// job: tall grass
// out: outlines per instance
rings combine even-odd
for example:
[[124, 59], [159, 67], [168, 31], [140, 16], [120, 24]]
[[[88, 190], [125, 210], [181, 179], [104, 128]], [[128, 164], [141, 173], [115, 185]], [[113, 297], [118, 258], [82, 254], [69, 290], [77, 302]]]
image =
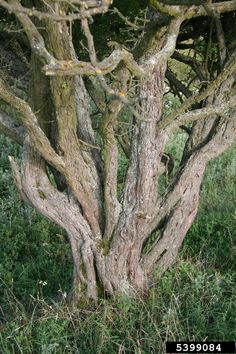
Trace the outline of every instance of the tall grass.
[[222, 275], [212, 269], [206, 270], [199, 260], [198, 264], [180, 259], [177, 264], [163, 278], [158, 287], [154, 287], [146, 299], [139, 298], [134, 300], [123, 297], [109, 299], [87, 309], [71, 308], [67, 306], [65, 302], [59, 305], [51, 305], [42, 298], [35, 299], [33, 310], [29, 313], [10, 293], [8, 301], [15, 306], [15, 315], [3, 323], [0, 338], [1, 353], [108, 353], [165, 353], [164, 344], [166, 340], [235, 340], [236, 322], [235, 316], [236, 306], [235, 278], [228, 273]]
[[[133, 353], [165, 353], [165, 340], [234, 340], [236, 331], [236, 221], [234, 217], [236, 196], [236, 147], [210, 163], [202, 186], [200, 206], [198, 216], [185, 241], [176, 264], [166, 273], [159, 284], [155, 284], [146, 298], [131, 299], [123, 297], [115, 297], [84, 308], [71, 307], [66, 303], [66, 299], [71, 280], [72, 267], [69, 246], [63, 232], [43, 218], [30, 208], [21, 204], [11, 178], [7, 158], [9, 154], [18, 155], [18, 149], [5, 138], [0, 137], [1, 152], [0, 179], [0, 221], [0, 354], [17, 353], [66, 353], [98, 354]], [[178, 160], [179, 152], [175, 143], [169, 148]], [[176, 138], [181, 141], [185, 138], [183, 134]], [[59, 296], [62, 301], [58, 303]]]

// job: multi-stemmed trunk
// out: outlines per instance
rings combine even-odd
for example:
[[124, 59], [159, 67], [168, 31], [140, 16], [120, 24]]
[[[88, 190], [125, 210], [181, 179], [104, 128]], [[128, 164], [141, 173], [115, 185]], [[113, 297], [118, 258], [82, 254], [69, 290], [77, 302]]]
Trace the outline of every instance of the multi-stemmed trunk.
[[[85, 85], [83, 75], [65, 74], [74, 64], [79, 66], [68, 29], [65, 21], [45, 20], [46, 31], [43, 38], [26, 14], [18, 12], [17, 16], [28, 36], [32, 51], [31, 60], [30, 105], [14, 95], [4, 81], [1, 81], [0, 92], [1, 98], [14, 107], [22, 116], [23, 127], [11, 127], [12, 119], [5, 116], [5, 124], [8, 120], [8, 134], [23, 145], [22, 167], [18, 167], [14, 158], [10, 159], [15, 181], [23, 199], [67, 232], [71, 248], [74, 267], [73, 295], [76, 300], [83, 296], [96, 299], [101, 295], [117, 293], [134, 295], [138, 292], [145, 293], [151, 284], [153, 271], [158, 270], [159, 277], [173, 264], [186, 234], [193, 222], [198, 210], [200, 187], [207, 162], [227, 149], [236, 138], [235, 106], [229, 94], [234, 83], [235, 57], [225, 64], [225, 74], [219, 75], [216, 87], [191, 100], [171, 118], [163, 119], [163, 100], [167, 62], [174, 50], [179, 28], [184, 19], [181, 13], [176, 20], [165, 19], [169, 25], [169, 31], [148, 29], [145, 47], [141, 40], [134, 55], [137, 63], [123, 50], [115, 52], [123, 55], [124, 63], [115, 68], [117, 82], [113, 83], [110, 99], [105, 102], [101, 89], [108, 90], [101, 69], [96, 69], [96, 56], [93, 51], [93, 43], [86, 20], [82, 18], [82, 28], [87, 36], [91, 62], [94, 68], [84, 66], [84, 76], [90, 76], [93, 69], [100, 83], [100, 91], [95, 93], [90, 81]], [[127, 154], [129, 160], [121, 197], [117, 192], [118, 150], [117, 117], [126, 103], [131, 72], [140, 79], [136, 100], [139, 104], [132, 110], [130, 145]], [[159, 194], [158, 185], [163, 171], [162, 158], [166, 144], [172, 132], [186, 122], [192, 122], [182, 160], [164, 193]], [[91, 122], [88, 92], [101, 112], [99, 132], [102, 142], [99, 147]], [[204, 107], [188, 113], [183, 112], [210, 96]], [[45, 76], [42, 69], [46, 70], [51, 77]], [[57, 70], [66, 72], [57, 75]]]

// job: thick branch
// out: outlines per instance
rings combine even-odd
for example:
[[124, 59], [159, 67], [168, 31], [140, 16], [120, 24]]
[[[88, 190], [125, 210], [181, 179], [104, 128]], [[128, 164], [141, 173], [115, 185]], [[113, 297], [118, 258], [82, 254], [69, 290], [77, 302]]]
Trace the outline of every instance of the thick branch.
[[[51, 91], [55, 108], [58, 131], [58, 136], [57, 140], [58, 148], [63, 157], [66, 167], [64, 173], [67, 182], [81, 206], [83, 210], [83, 214], [88, 221], [95, 235], [97, 236], [101, 233], [99, 222], [102, 223], [101, 188], [100, 179], [93, 154], [84, 143], [80, 143], [79, 139], [90, 145], [95, 145], [88, 108], [88, 100], [82, 78], [77, 76], [71, 77], [59, 77], [55, 76], [50, 80], [51, 86]], [[75, 54], [68, 29], [66, 23], [55, 23], [48, 21], [46, 25], [47, 33], [47, 40], [53, 53], [58, 60], [74, 60]], [[70, 142], [68, 145], [68, 138]]]
[[0, 97], [7, 103], [16, 109], [21, 115], [22, 122], [24, 127], [29, 135], [30, 138], [35, 147], [42, 156], [52, 165], [61, 172], [65, 171], [64, 170], [64, 163], [61, 157], [58, 155], [56, 153], [52, 147], [48, 139], [40, 127], [39, 127], [37, 119], [30, 107], [25, 101], [21, 99], [16, 96], [2, 79], [0, 79]]
[[143, 75], [144, 71], [134, 60], [132, 54], [123, 48], [119, 49], [115, 49], [108, 58], [105, 58], [102, 62], [98, 62], [92, 63], [93, 62], [71, 61], [56, 61], [48, 65], [45, 65], [43, 69], [46, 75], [52, 76], [57, 75], [57, 76], [74, 75], [81, 75], [92, 76], [100, 74], [104, 75], [113, 71], [118, 65], [122, 60], [126, 66], [135, 76], [139, 77]]
[[[212, 3], [211, 6], [212, 11], [213, 11], [217, 14], [234, 11], [236, 10], [236, 1], [234, 0], [230, 1], [225, 1], [216, 3]], [[197, 7], [193, 6], [194, 7], [190, 8], [189, 14], [188, 18], [195, 17], [203, 16], [207, 16], [208, 14], [204, 7], [202, 6]]]
[[[11, 13], [19, 14], [23, 14], [29, 16], [33, 16], [39, 18], [39, 20], [44, 19], [50, 19], [56, 21], [71, 21], [88, 17], [107, 12], [112, 1], [110, 0], [103, 0], [101, 6], [87, 9], [74, 13], [67, 14], [63, 12], [61, 14], [51, 13], [40, 11], [34, 8], [29, 8], [23, 7], [18, 3], [15, 2], [10, 4], [3, 0], [0, 0], [0, 6], [6, 9], [7, 10]], [[70, 4], [69, 2], [68, 0], [68, 4]]]
[[180, 15], [181, 13], [181, 7], [179, 6], [170, 6], [163, 3], [165, 2], [161, 2], [157, 0], [150, 0], [150, 3], [157, 12], [159, 12], [167, 14], [170, 16], [175, 17]]
[[[180, 166], [179, 172], [169, 189], [162, 199], [158, 201], [156, 212], [156, 227], [161, 220], [166, 219], [166, 227], [164, 226], [161, 236], [153, 246], [150, 252], [143, 257], [142, 264], [145, 272], [149, 274], [155, 269], [156, 265], [163, 253], [169, 249], [169, 244], [173, 245], [181, 236], [182, 232], [182, 227], [186, 227], [184, 235], [185, 235], [193, 220], [197, 210], [200, 185], [207, 162], [225, 151], [235, 140], [236, 134], [236, 122], [234, 118], [236, 112], [234, 110], [231, 114], [232, 118], [221, 125], [216, 133], [211, 140], [195, 152], [186, 160], [184, 164]], [[182, 211], [183, 204], [185, 204], [186, 208], [189, 212], [187, 215], [187, 222], [186, 226], [182, 225], [183, 216]], [[191, 200], [193, 204], [190, 207], [188, 195], [194, 192], [195, 198]], [[171, 220], [173, 216], [177, 223], [172, 223]], [[178, 232], [178, 227], [180, 228]]]
[[[87, 241], [91, 241], [92, 237], [91, 229], [85, 219], [81, 214], [80, 208], [76, 200], [70, 194], [70, 198], [65, 194], [60, 192], [55, 188], [53, 187], [48, 178], [45, 168], [45, 163], [32, 146], [31, 146], [26, 142], [23, 155], [23, 167], [21, 173], [21, 182], [23, 191], [32, 205], [41, 213], [63, 228], [69, 233], [77, 234], [77, 238], [83, 237], [82, 238]], [[68, 220], [69, 217], [70, 223]]]
[[106, 221], [104, 237], [106, 239], [110, 238], [115, 227], [117, 222], [121, 207], [117, 197], [117, 184], [118, 162], [118, 152], [117, 143], [116, 139], [114, 135], [114, 129], [113, 127], [116, 123], [117, 116], [122, 106], [121, 102], [118, 100], [112, 100], [109, 104], [107, 109], [102, 119], [101, 130], [101, 134], [103, 141], [103, 146], [102, 150], [104, 165], [105, 178], [104, 189], [104, 193], [105, 211]]
[[104, 93], [101, 90], [101, 86], [99, 90], [95, 87], [97, 86], [96, 78], [92, 77], [88, 77], [90, 78], [84, 78], [84, 82], [87, 92], [88, 90], [89, 95], [95, 104], [97, 108], [100, 113], [104, 113], [106, 108], [106, 104], [105, 97]]
[[[162, 3], [166, 5], [170, 5], [181, 6], [186, 5], [184, 6], [198, 5], [202, 5], [202, 0], [161, 0], [161, 4]], [[155, 2], [157, 0], [154, 0], [154, 4]]]
[[166, 37], [166, 42], [163, 48], [159, 51], [153, 55], [146, 61], [145, 60], [144, 64], [147, 65], [147, 69], [149, 72], [153, 70], [153, 68], [157, 66], [162, 60], [166, 60], [172, 55], [174, 51], [176, 46], [176, 42], [181, 24], [184, 20], [184, 15], [183, 17], [182, 15], [178, 17], [172, 20], [171, 20]]
[[[151, 0], [150, 2], [151, 4], [157, 11], [168, 14], [169, 16], [176, 17], [182, 14], [187, 10], [188, 10], [187, 17], [188, 19], [194, 17], [205, 16], [209, 15], [208, 14], [206, 10], [203, 6], [199, 6], [193, 5], [192, 1], [187, 4], [190, 6], [182, 6], [182, 2], [181, 1], [177, 2], [173, 1], [172, 5], [168, 5], [167, 6], [166, 1]], [[211, 4], [211, 9], [216, 13], [222, 13], [234, 11], [236, 8], [236, 0], [231, 0], [233, 1], [225, 1], [217, 3]]]
[[13, 178], [15, 185], [17, 188], [20, 194], [22, 200], [31, 205], [32, 205], [31, 203], [24, 192], [23, 188], [22, 186], [20, 169], [18, 165], [16, 160], [11, 156], [8, 156], [11, 167], [12, 173]]
[[24, 140], [25, 131], [22, 125], [15, 120], [6, 113], [1, 110], [0, 111], [0, 132], [1, 132], [7, 136], [12, 139], [19, 144], [22, 145]]
[[[53, 63], [54, 59], [51, 55], [47, 50], [45, 46], [44, 40], [34, 24], [27, 15], [23, 14], [20, 12], [16, 12], [16, 15], [18, 19], [22, 25], [24, 29], [30, 43], [32, 49], [37, 55], [44, 63]], [[23, 8], [18, 0], [10, 0], [11, 4], [6, 4], [9, 6], [15, 6], [19, 8]], [[0, 6], [2, 5], [1, 3], [6, 1], [0, 0]], [[13, 11], [8, 10], [11, 12]]]
[[[80, 207], [74, 197], [70, 193], [69, 197], [65, 194], [60, 192], [52, 186], [45, 170], [45, 163], [32, 146], [29, 145], [27, 139], [24, 145], [23, 164], [21, 174], [13, 159], [12, 164], [17, 185], [17, 186], [30, 203], [32, 205], [42, 214], [67, 231], [71, 242], [72, 248], [78, 241], [78, 245], [83, 253], [83, 261], [86, 273], [86, 280], [82, 274], [82, 280], [87, 286], [87, 296], [96, 299], [97, 296], [96, 277], [93, 261], [93, 254], [92, 249], [97, 247], [96, 242], [92, 240], [93, 234], [88, 222], [82, 214]], [[81, 263], [76, 263], [76, 270], [81, 279]], [[75, 249], [72, 249], [73, 257], [77, 257], [74, 253]]]

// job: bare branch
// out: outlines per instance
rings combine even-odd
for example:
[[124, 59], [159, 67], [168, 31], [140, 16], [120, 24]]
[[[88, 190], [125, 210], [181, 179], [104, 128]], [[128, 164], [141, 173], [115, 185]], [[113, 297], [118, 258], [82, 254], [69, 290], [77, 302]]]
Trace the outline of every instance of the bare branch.
[[182, 54], [176, 51], [175, 51], [172, 56], [172, 58], [178, 61], [188, 65], [194, 70], [198, 77], [200, 81], [204, 81], [206, 80], [206, 76], [203, 70], [203, 66], [201, 62], [192, 57]]
[[[104, 90], [111, 98], [111, 99], [115, 99], [120, 101], [125, 105], [129, 106], [130, 109], [132, 113], [136, 118], [137, 120], [144, 121], [148, 122], [150, 120], [147, 120], [143, 119], [137, 111], [133, 108], [132, 104], [126, 96], [125, 92], [123, 91], [116, 91], [108, 85], [104, 76], [101, 72], [97, 70], [97, 76], [101, 85], [101, 86]], [[88, 45], [89, 49], [89, 54], [91, 62], [96, 68], [98, 64], [97, 61], [96, 52], [93, 38], [92, 34], [91, 34], [87, 19], [86, 18], [81, 21], [81, 25], [87, 40]], [[141, 71], [144, 75], [145, 71], [140, 70], [139, 66], [135, 63], [134, 68], [135, 66], [135, 72], [139, 71]], [[130, 61], [128, 59], [127, 63], [129, 68]], [[129, 52], [129, 55], [133, 58], [131, 54]], [[147, 67], [147, 71], [148, 73], [148, 69]]]
[[125, 23], [127, 25], [133, 29], [136, 30], [140, 30], [140, 27], [133, 23], [129, 21], [127, 17], [122, 14], [117, 8], [114, 8], [110, 11], [113, 13], [118, 15]]
[[194, 5], [202, 5], [202, 0], [161, 0], [161, 3], [168, 5], [183, 6], [183, 5], [187, 6]]
[[69, 0], [71, 1], [65, 0], [51, 0], [54, 1], [56, 3], [74, 4], [77, 4], [81, 6], [85, 6], [86, 9], [91, 8], [97, 8], [97, 7], [102, 5], [102, 2], [99, 6], [99, 0], [86, 0], [86, 2], [83, 0]]
[[101, 134], [103, 141], [103, 146], [102, 150], [104, 165], [105, 176], [104, 193], [106, 224], [104, 235], [106, 239], [110, 238], [115, 227], [117, 222], [121, 207], [118, 201], [117, 192], [117, 184], [118, 162], [118, 153], [117, 142], [114, 133], [114, 126], [116, 122], [117, 116], [123, 104], [118, 100], [112, 100], [108, 105], [107, 109], [102, 119], [101, 129]]
[[150, 3], [156, 11], [167, 14], [170, 16], [175, 17], [180, 15], [181, 13], [181, 6], [172, 6], [164, 4], [165, 3], [157, 0], [150, 0]]
[[[217, 14], [234, 11], [236, 10], [236, 1], [234, 0], [230, 1], [225, 1], [217, 3], [212, 3], [211, 5], [212, 11], [213, 11]], [[188, 18], [195, 17], [204, 16], [208, 15], [206, 11], [203, 6], [193, 6], [192, 8], [190, 7]]]
[[85, 76], [84, 81], [85, 85], [87, 92], [88, 90], [89, 95], [95, 104], [97, 108], [100, 113], [104, 113], [106, 108], [106, 105], [105, 96], [101, 91], [101, 90], [96, 89], [96, 78], [92, 77], [91, 77], [86, 78]]
[[162, 119], [158, 125], [159, 128], [162, 128], [166, 127], [177, 117], [193, 105], [200, 102], [209, 96], [214, 90], [220, 86], [222, 82], [234, 72], [236, 68], [236, 56], [233, 56], [233, 57], [230, 62], [218, 76], [209, 86], [208, 88], [199, 94], [197, 94], [192, 96], [188, 99], [174, 112], [168, 116], [163, 120]]
[[[56, 188], [53, 187], [48, 178], [45, 168], [45, 162], [29, 143], [26, 139], [23, 152], [23, 163], [21, 172], [18, 170], [17, 174], [18, 188], [20, 187], [30, 203], [32, 205], [41, 213], [63, 228], [67, 225], [66, 231], [70, 234], [76, 235], [77, 238], [85, 240], [89, 242], [92, 238], [92, 232], [86, 220], [81, 214], [80, 208], [76, 200], [70, 195], [70, 199], [63, 193], [59, 192]], [[70, 221], [67, 224], [69, 217]]]
[[170, 69], [167, 69], [166, 73], [166, 77], [169, 81], [178, 91], [179, 92], [183, 93], [186, 98], [188, 98], [192, 96], [192, 92], [180, 81], [177, 78], [174, 74]]
[[[84, 18], [93, 16], [97, 14], [105, 13], [107, 12], [112, 1], [113, 0], [102, 0], [101, 6], [85, 9], [81, 11], [74, 13], [67, 14], [63, 12], [60, 14], [44, 12], [38, 10], [34, 8], [30, 8], [22, 7], [19, 3], [13, 2], [15, 3], [8, 3], [4, 0], [0, 0], [0, 6], [11, 12], [9, 13], [22, 14], [32, 17], [30, 16], [36, 17], [40, 19], [50, 19], [56, 21], [72, 21]], [[72, 4], [67, 1], [65, 0], [65, 3]]]
[[209, 116], [215, 118], [215, 115], [218, 115], [226, 119], [232, 119], [229, 114], [229, 110], [235, 107], [236, 107], [236, 96], [233, 96], [228, 102], [223, 105], [217, 106], [210, 106], [185, 113], [185, 114], [177, 116], [173, 122], [169, 125], [169, 129], [172, 130], [176, 128], [181, 124], [191, 122], [209, 117]]
[[9, 161], [11, 166], [12, 174], [15, 185], [17, 188], [19, 192], [22, 199], [22, 200], [31, 205], [30, 201], [29, 200], [24, 192], [22, 185], [21, 178], [20, 169], [18, 165], [16, 160], [11, 156], [8, 156]]
[[[120, 100], [111, 100], [103, 117], [100, 130], [102, 135], [103, 143], [103, 148], [102, 150], [104, 165], [105, 176], [104, 191], [105, 213], [106, 221], [104, 236], [107, 239], [111, 237], [114, 228], [117, 222], [120, 210], [120, 205], [117, 198], [117, 182], [118, 160], [118, 152], [116, 140], [114, 136], [113, 125], [114, 124], [118, 113], [122, 106]], [[94, 67], [98, 66], [93, 37], [90, 31], [87, 19], [82, 19], [81, 25], [87, 40], [89, 50], [89, 54], [91, 62]], [[98, 72], [97, 75], [100, 83], [106, 92], [113, 93], [101, 72]]]
[[224, 32], [221, 21], [220, 20], [217, 16], [216, 19], [216, 26], [218, 41], [219, 51], [220, 61], [220, 65], [222, 68], [226, 60], [227, 55], [227, 51], [225, 41], [225, 37]]
[[219, 50], [220, 62], [220, 66], [223, 67], [224, 63], [225, 63], [227, 51], [226, 48], [224, 31], [222, 25], [219, 15], [213, 10], [212, 5], [213, 4], [203, 1], [202, 0], [202, 5], [206, 11], [208, 15], [212, 17], [213, 18], [215, 22], [217, 35], [218, 41]]
[[116, 133], [116, 137], [124, 153], [129, 160], [131, 153], [131, 148], [129, 143], [126, 138], [127, 138], [126, 133], [125, 136], [124, 136], [117, 134]]
[[6, 113], [1, 110], [0, 111], [0, 131], [19, 144], [22, 145], [24, 140], [25, 130], [21, 124], [11, 117]]
[[[45, 63], [54, 63], [54, 59], [51, 55], [47, 50], [45, 46], [44, 40], [43, 38], [34, 24], [27, 15], [24, 14], [20, 12], [16, 12], [16, 15], [18, 19], [21, 23], [24, 29], [30, 43], [32, 49], [39, 57]], [[7, 4], [9, 6], [16, 6], [19, 8], [23, 8], [18, 0], [11, 0], [11, 5]], [[0, 5], [1, 7], [1, 2], [6, 2], [4, 0], [0, 0]], [[9, 10], [7, 11], [14, 12], [13, 10]]]
[[93, 37], [90, 30], [87, 18], [83, 18], [81, 21], [81, 27], [84, 33], [87, 40], [88, 47], [89, 51], [89, 55], [92, 65], [94, 65], [96, 68], [97, 62], [97, 58], [96, 51], [94, 43]]
[[3, 80], [4, 79], [0, 78], [0, 97], [7, 103], [16, 109], [21, 115], [23, 125], [29, 135], [30, 138], [35, 147], [43, 157], [59, 171], [62, 172], [64, 171], [64, 163], [61, 157], [55, 152], [50, 143], [48, 139], [42, 130], [39, 125], [36, 117], [30, 107], [26, 102], [15, 95]]
[[[189, 6], [181, 5], [181, 1], [179, 6], [178, 4], [177, 6], [177, 2], [173, 1], [173, 5], [169, 5], [165, 4], [165, 1], [161, 2], [157, 0], [151, 0], [150, 2], [151, 4], [157, 11], [168, 14], [169, 16], [176, 17], [182, 15], [187, 9], [186, 17], [187, 19], [195, 17], [203, 16], [207, 16], [208, 14], [205, 8], [201, 5], [199, 6], [193, 5], [189, 1]], [[219, 14], [220, 13], [230, 12], [236, 10], [236, 0], [231, 0], [233, 1], [225, 1], [211, 4], [212, 11]]]
[[113, 51], [110, 56], [106, 58], [101, 62], [94, 61], [94, 63], [78, 61], [60, 61], [56, 60], [48, 65], [45, 65], [43, 69], [46, 75], [52, 76], [79, 75], [94, 76], [100, 74], [104, 75], [113, 71], [118, 65], [122, 60], [126, 66], [135, 76], [139, 77], [144, 75], [144, 71], [134, 60], [132, 54], [128, 52], [125, 48], [120, 48]]

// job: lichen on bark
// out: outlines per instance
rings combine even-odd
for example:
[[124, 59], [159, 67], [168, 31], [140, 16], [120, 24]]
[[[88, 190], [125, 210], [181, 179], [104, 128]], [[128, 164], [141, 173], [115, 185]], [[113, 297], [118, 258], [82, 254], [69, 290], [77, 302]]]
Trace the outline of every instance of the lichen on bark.
[[[173, 264], [186, 234], [193, 222], [198, 210], [200, 187], [207, 162], [227, 149], [236, 140], [235, 101], [234, 91], [235, 81], [235, 63], [236, 50], [233, 45], [223, 41], [222, 30], [232, 32], [226, 25], [216, 32], [219, 48], [229, 56], [220, 55], [211, 68], [213, 79], [211, 83], [199, 82], [203, 76], [200, 69], [191, 63], [192, 57], [184, 58], [173, 53], [180, 46], [193, 45], [196, 23], [191, 18], [215, 16], [215, 12], [225, 13], [235, 10], [234, 1], [215, 3], [208, 10], [197, 2], [191, 8], [184, 2], [174, 6], [171, 1], [151, 2], [159, 12], [153, 9], [148, 12], [149, 16], [133, 49], [113, 43], [114, 47], [106, 58], [99, 61], [88, 17], [100, 13], [101, 8], [91, 2], [86, 9], [83, 2], [77, 2], [69, 20], [79, 19], [88, 50], [88, 61], [79, 60], [72, 41], [73, 32], [66, 21], [71, 14], [67, 10], [68, 3], [47, 0], [42, 4], [37, 2], [31, 14], [16, 0], [6, 3], [2, 1], [0, 5], [13, 11], [26, 34], [30, 52], [30, 64], [31, 69], [28, 101], [18, 97], [4, 79], [0, 79], [0, 98], [21, 115], [21, 122], [14, 126], [14, 118], [4, 113], [0, 115], [0, 130], [24, 146], [21, 167], [10, 157], [14, 179], [23, 199], [45, 216], [67, 231], [74, 266], [72, 298], [77, 301], [83, 296], [96, 300], [101, 296], [111, 295], [118, 292], [131, 296], [146, 292], [152, 283], [152, 275], [157, 268], [160, 276]], [[192, 125], [185, 129], [188, 137], [180, 164], [170, 171], [169, 183], [162, 194], [158, 190], [159, 177], [163, 174], [163, 156], [167, 156], [165, 148], [171, 134], [183, 124]], [[185, 60], [199, 77], [195, 81], [201, 91], [195, 95], [191, 93], [191, 82], [188, 88], [167, 70], [171, 55], [176, 59]], [[169, 81], [169, 88], [177, 87], [181, 106], [168, 116], [164, 115], [163, 103], [166, 87], [166, 77]], [[121, 196], [117, 190], [117, 179], [119, 163], [119, 143], [126, 153], [127, 169], [123, 179]], [[92, 100], [98, 110], [98, 128], [94, 128], [90, 106]], [[125, 143], [119, 128], [121, 123], [128, 126]], [[130, 117], [119, 120], [125, 109]], [[108, 11], [109, 4], [102, 2], [103, 10]], [[204, 53], [209, 56], [209, 50]]]

